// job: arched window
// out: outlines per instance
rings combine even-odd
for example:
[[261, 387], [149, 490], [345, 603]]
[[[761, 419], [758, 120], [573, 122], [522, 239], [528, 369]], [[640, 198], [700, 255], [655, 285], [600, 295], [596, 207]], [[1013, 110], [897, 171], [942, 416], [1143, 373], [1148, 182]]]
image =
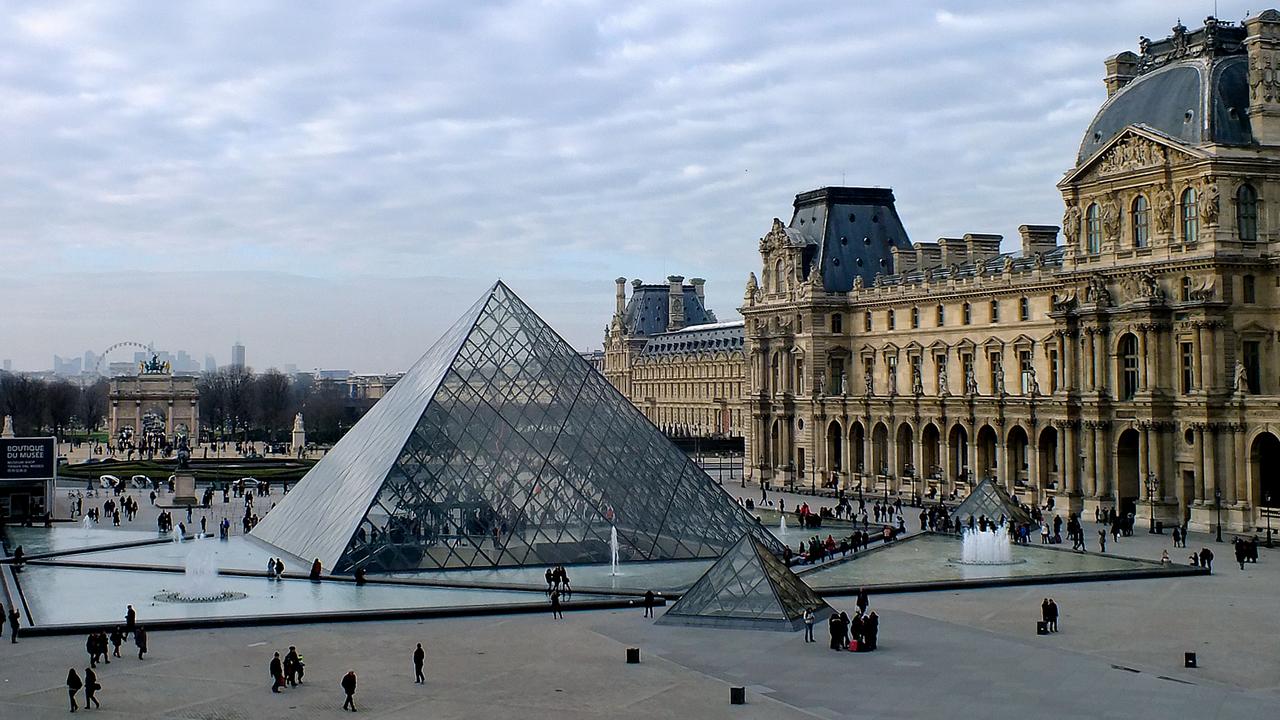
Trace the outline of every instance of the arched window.
[[936, 308], [936, 323], [939, 328], [945, 325], [945, 310], [943, 305], [939, 304]]
[[1139, 195], [1134, 201], [1132, 207], [1132, 232], [1133, 244], [1135, 248], [1143, 248], [1149, 245], [1149, 205], [1145, 196]]
[[774, 292], [780, 293], [784, 291], [785, 287], [784, 270], [783, 261], [780, 259], [776, 261], [774, 271]]
[[1198, 242], [1197, 194], [1195, 189], [1189, 187], [1183, 191], [1180, 201], [1180, 213], [1183, 242], [1189, 244]]
[[919, 312], [918, 308], [914, 307], [911, 310], [911, 326], [913, 329], [919, 327]]
[[842, 333], [842, 326], [843, 316], [839, 313], [834, 313], [831, 318], [831, 332], [837, 334]]
[[1241, 242], [1257, 242], [1257, 226], [1258, 200], [1256, 191], [1250, 184], [1245, 183], [1238, 188], [1236, 197], [1237, 227], [1238, 237]]
[[1022, 321], [1026, 321], [1030, 319], [1029, 299], [1025, 297], [1019, 299], [1019, 319]]
[[968, 325], [972, 322], [971, 305], [967, 302], [963, 304], [962, 313], [962, 325]]
[[890, 331], [895, 329], [895, 314], [892, 309], [887, 311], [887, 327]]
[[1086, 252], [1089, 254], [1098, 254], [1101, 250], [1101, 242], [1102, 234], [1100, 218], [1100, 210], [1098, 204], [1094, 203], [1088, 207], [1086, 214]]
[[1139, 382], [1139, 369], [1138, 344], [1136, 336], [1131, 333], [1127, 333], [1120, 339], [1119, 352], [1121, 367], [1121, 400], [1130, 400], [1134, 398], [1138, 390]]

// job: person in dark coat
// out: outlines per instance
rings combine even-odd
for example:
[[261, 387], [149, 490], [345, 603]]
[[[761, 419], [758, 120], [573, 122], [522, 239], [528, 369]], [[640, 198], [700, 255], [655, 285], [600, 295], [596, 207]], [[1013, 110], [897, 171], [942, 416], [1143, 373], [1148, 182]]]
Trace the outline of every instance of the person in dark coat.
[[651, 590], [647, 590], [644, 596], [644, 601], [645, 613], [644, 617], [648, 618], [654, 616], [655, 593]]
[[860, 614], [865, 615], [869, 604], [869, 599], [868, 594], [865, 588], [860, 588], [857, 596], [856, 605]]
[[849, 622], [849, 641], [857, 643], [856, 648], [858, 651], [864, 650], [864, 619], [861, 613], [857, 613]]
[[354, 670], [349, 670], [343, 677], [341, 681], [341, 686], [344, 691], [346, 697], [343, 707], [344, 710], [357, 711], [354, 702], [354, 695], [356, 690], [357, 680]]
[[125, 636], [127, 637], [132, 634], [133, 634], [136, 628], [136, 612], [132, 606], [133, 605], [128, 605], [125, 617]]
[[11, 643], [16, 644], [18, 640], [20, 617], [20, 613], [16, 607], [10, 609], [8, 617], [11, 630]]
[[551, 607], [553, 612], [553, 618], [558, 619], [563, 619], [563, 614], [561, 609], [560, 592], [558, 589], [552, 591], [550, 598]]
[[284, 659], [284, 663], [286, 679], [288, 683], [291, 687], [295, 687], [302, 682], [304, 664], [300, 655], [297, 651], [295, 646], [290, 646], [289, 650]]
[[68, 672], [66, 683], [71, 706], [71, 713], [77, 712], [78, 707], [76, 696], [77, 694], [84, 685], [75, 669], [71, 668]]
[[1211, 572], [1212, 568], [1213, 552], [1206, 547], [1200, 551], [1199, 556], [1200, 566]]
[[833, 612], [829, 619], [830, 649], [838, 651], [843, 649], [843, 642], [846, 632], [846, 628], [843, 622], [841, 615]]
[[100, 703], [96, 697], [96, 693], [101, 687], [97, 680], [96, 674], [92, 668], [86, 668], [84, 676], [85, 709], [89, 709], [91, 706], [101, 708]]
[[120, 658], [120, 648], [123, 642], [124, 634], [119, 626], [116, 626], [111, 633], [110, 638], [110, 642], [112, 646], [112, 655], [115, 657]]
[[318, 557], [314, 561], [310, 571], [310, 580], [315, 581], [321, 580], [322, 568], [319, 558]]
[[144, 627], [138, 626], [134, 631], [134, 640], [138, 650], [138, 659], [142, 660], [144, 655], [147, 651], [147, 635]]
[[1045, 619], [1049, 632], [1058, 632], [1058, 624], [1057, 624], [1059, 612], [1055, 599], [1050, 598], [1046, 600]]
[[425, 660], [425, 651], [419, 642], [413, 654], [413, 661], [415, 672], [415, 684], [421, 684], [425, 683], [423, 668]]
[[873, 610], [864, 621], [863, 625], [863, 629], [865, 648], [868, 651], [873, 651], [877, 649], [878, 633], [878, 616]]
[[284, 672], [279, 652], [275, 652], [269, 666], [269, 673], [272, 679], [271, 691], [274, 693], [279, 693], [281, 688], [285, 687], [285, 683]]
[[98, 640], [97, 633], [95, 632], [88, 635], [86, 643], [86, 650], [90, 658], [91, 667], [96, 667], [99, 653], [98, 646]]

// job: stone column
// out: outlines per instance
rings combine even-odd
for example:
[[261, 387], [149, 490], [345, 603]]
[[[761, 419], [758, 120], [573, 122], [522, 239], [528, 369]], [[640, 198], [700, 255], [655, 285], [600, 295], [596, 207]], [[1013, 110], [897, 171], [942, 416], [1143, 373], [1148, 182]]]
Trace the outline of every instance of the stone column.
[[1100, 392], [1105, 391], [1111, 387], [1109, 380], [1109, 370], [1110, 364], [1108, 360], [1110, 356], [1107, 340], [1107, 335], [1102, 328], [1098, 328], [1094, 340], [1094, 348], [1095, 354], [1094, 363], [1096, 380], [1094, 388]]
[[917, 480], [917, 486], [922, 496], [927, 492], [927, 468], [924, 467], [923, 458], [923, 441], [922, 432], [919, 427], [924, 425], [923, 421], [916, 424], [918, 425], [913, 434], [914, 456], [913, 462], [915, 469], [915, 477]]
[[1218, 355], [1218, 335], [1220, 331], [1221, 323], [1212, 321], [1208, 326], [1207, 336], [1208, 340], [1208, 349], [1206, 354], [1205, 377], [1205, 392], [1211, 392], [1223, 387], [1222, 380], [1222, 375], [1217, 365]]
[[1095, 423], [1088, 422], [1088, 433], [1083, 455], [1085, 461], [1084, 465], [1087, 475], [1084, 479], [1084, 495], [1090, 499], [1097, 499], [1098, 495], [1097, 484], [1097, 472], [1096, 451], [1098, 439], [1098, 433]]
[[1224, 501], [1231, 504], [1248, 503], [1247, 481], [1249, 459], [1245, 450], [1245, 426], [1239, 422], [1230, 426], [1232, 445], [1232, 462], [1227, 464], [1228, 473], [1234, 476], [1224, 483]]
[[1068, 331], [1064, 331], [1063, 342], [1063, 365], [1065, 374], [1063, 387], [1069, 391], [1077, 391], [1080, 387], [1078, 375], [1078, 364], [1077, 360], [1078, 346], [1077, 338]]
[[1100, 421], [1097, 428], [1094, 453], [1095, 465], [1095, 491], [1098, 499], [1112, 496], [1113, 492], [1110, 479], [1113, 475], [1115, 467], [1114, 452], [1110, 445], [1106, 424]]
[[[1205, 469], [1204, 498], [1207, 503], [1213, 503], [1215, 490], [1220, 489], [1217, 484], [1218, 434], [1215, 426], [1210, 425], [1206, 428], [1204, 450], [1205, 455], [1204, 464]], [[1227, 493], [1223, 492], [1223, 504], [1226, 502]]]
[[1085, 390], [1097, 391], [1095, 341], [1093, 329], [1089, 328], [1086, 332], [1085, 339], [1087, 363], [1084, 374], [1085, 376]]
[[1147, 389], [1154, 392], [1160, 388], [1162, 384], [1161, 367], [1160, 360], [1164, 351], [1162, 333], [1159, 325], [1151, 325], [1150, 343], [1147, 347], [1152, 349], [1143, 355], [1149, 371]]
[[1080, 469], [1077, 430], [1071, 423], [1067, 422], [1062, 427], [1062, 440], [1061, 444], [1063, 455], [1060, 465], [1060, 473], [1063, 477], [1062, 485], [1067, 491], [1068, 495], [1077, 496], [1081, 495], [1081, 480], [1079, 474]]
[[944, 422], [940, 434], [939, 448], [940, 453], [939, 464], [941, 469], [940, 492], [944, 492], [942, 488], [951, 489], [954, 478], [951, 466], [950, 429], [944, 426], [947, 424]]
[[1148, 391], [1152, 388], [1149, 380], [1148, 345], [1148, 333], [1146, 325], [1141, 325], [1138, 337], [1138, 351], [1140, 364], [1139, 366], [1140, 370], [1139, 387], [1141, 390]]
[[1196, 450], [1194, 454], [1195, 462], [1194, 503], [1199, 505], [1204, 503], [1206, 496], [1205, 475], [1206, 469], [1205, 456], [1206, 434], [1203, 424], [1197, 423], [1194, 427]]
[[1035, 490], [1037, 501], [1038, 503], [1042, 502], [1045, 488], [1042, 486], [1041, 473], [1041, 460], [1038, 449], [1038, 443], [1029, 442], [1023, 451], [1028, 454], [1026, 458], [1028, 469], [1028, 485]]
[[1196, 371], [1196, 380], [1198, 389], [1202, 392], [1209, 391], [1205, 384], [1205, 367], [1209, 363], [1209, 359], [1206, 354], [1205, 329], [1203, 322], [1196, 325], [1196, 352], [1198, 359]]

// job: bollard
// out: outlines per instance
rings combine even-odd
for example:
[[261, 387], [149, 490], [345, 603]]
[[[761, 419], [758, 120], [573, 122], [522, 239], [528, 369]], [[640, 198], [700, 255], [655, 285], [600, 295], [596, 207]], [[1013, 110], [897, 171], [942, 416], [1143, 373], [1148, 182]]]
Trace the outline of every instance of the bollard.
[[1184, 652], [1184, 667], [1189, 668], [1198, 668], [1196, 652]]
[[730, 699], [730, 703], [736, 705], [741, 705], [745, 704], [745, 687], [731, 687]]
[[626, 662], [629, 664], [640, 664], [640, 648], [626, 648]]

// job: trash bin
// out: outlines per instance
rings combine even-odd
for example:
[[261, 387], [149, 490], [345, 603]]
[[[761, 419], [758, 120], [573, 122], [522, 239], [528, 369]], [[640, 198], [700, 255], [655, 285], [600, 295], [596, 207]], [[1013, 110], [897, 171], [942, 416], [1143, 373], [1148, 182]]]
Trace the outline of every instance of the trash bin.
[[731, 687], [730, 703], [736, 705], [741, 705], [745, 704], [745, 687]]
[[1155, 525], [1157, 534], [1163, 534], [1164, 525], [1162, 521], [1157, 521]]
[[626, 662], [629, 664], [636, 664], [640, 663], [640, 648], [627, 648], [626, 653]]
[[1196, 653], [1192, 652], [1184, 652], [1184, 666], [1187, 668], [1197, 668], [1197, 660]]
[[1036, 625], [1036, 629], [1037, 635], [1045, 635], [1049, 634], [1047, 626], [1047, 622], [1043, 621], [1038, 621]]

